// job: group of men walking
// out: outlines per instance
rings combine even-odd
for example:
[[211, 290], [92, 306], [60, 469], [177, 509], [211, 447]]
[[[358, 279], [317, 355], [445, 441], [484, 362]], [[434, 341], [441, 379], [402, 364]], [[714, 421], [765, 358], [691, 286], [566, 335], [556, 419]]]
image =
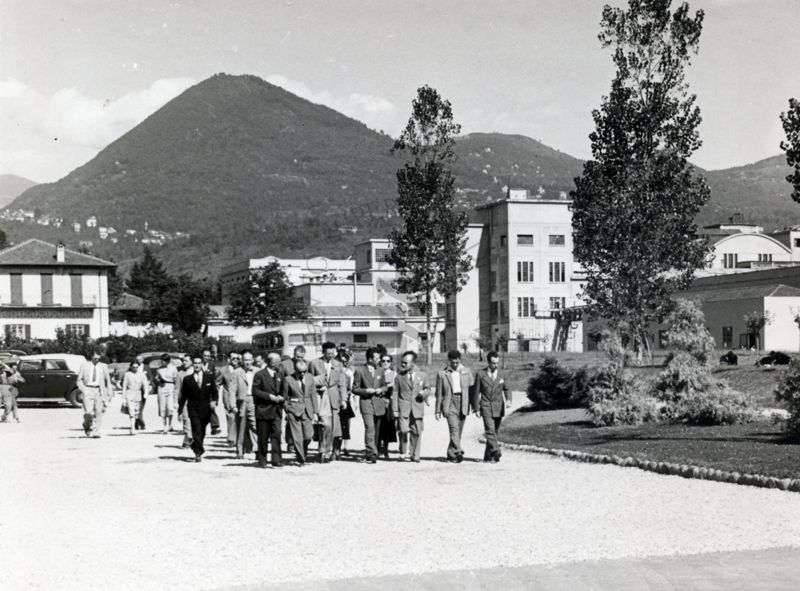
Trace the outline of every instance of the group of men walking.
[[[403, 352], [395, 370], [392, 357], [384, 350], [372, 347], [366, 351], [366, 364], [353, 369], [350, 352], [328, 341], [322, 345], [322, 358], [306, 361], [304, 346], [296, 347], [292, 358], [284, 360], [275, 352], [263, 357], [250, 351], [230, 352], [226, 366], [215, 367], [210, 354], [183, 357], [181, 369], [174, 368], [168, 355], [155, 375], [159, 396], [159, 414], [165, 417], [165, 431], [173, 413], [167, 392], [176, 399], [177, 415], [183, 419], [184, 447], [191, 447], [195, 461], [200, 462], [205, 451], [204, 440], [210, 424], [213, 434], [220, 433], [216, 407], [221, 404], [225, 412], [228, 444], [235, 448], [237, 459], [254, 452], [260, 467], [283, 466], [282, 435], [300, 467], [308, 462], [311, 440], [317, 440], [318, 460], [324, 464], [348, 454], [349, 425], [357, 407], [364, 424], [365, 463], [375, 464], [381, 456], [388, 459], [389, 445], [396, 433], [401, 460], [419, 462], [426, 410], [434, 397], [434, 419], [446, 419], [449, 433], [446, 461], [459, 463], [464, 460], [461, 438], [466, 419], [471, 412], [483, 419], [486, 442], [484, 461], [499, 462], [501, 455], [497, 434], [511, 396], [498, 365], [498, 353], [487, 354], [488, 365], [475, 374], [462, 364], [459, 351], [449, 351], [447, 366], [437, 373], [434, 385], [416, 365], [417, 355], [412, 351]], [[78, 383], [84, 394], [85, 424], [87, 435], [99, 432], [99, 422], [108, 400], [111, 380], [97, 353], [80, 371]]]

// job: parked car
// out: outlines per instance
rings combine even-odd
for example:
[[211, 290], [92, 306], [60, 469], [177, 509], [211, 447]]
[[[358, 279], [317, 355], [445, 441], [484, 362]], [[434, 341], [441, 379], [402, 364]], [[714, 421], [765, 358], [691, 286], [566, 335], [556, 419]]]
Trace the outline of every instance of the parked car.
[[0, 360], [7, 358], [14, 357], [18, 358], [18, 357], [26, 355], [26, 352], [20, 350], [6, 349], [2, 349], [0, 352]]
[[80, 407], [82, 403], [82, 395], [77, 386], [77, 381], [79, 365], [74, 369], [75, 360], [70, 358], [79, 357], [82, 363], [83, 356], [49, 354], [43, 355], [20, 356], [18, 371], [26, 381], [17, 385], [20, 400], [66, 400], [74, 407]]
[[782, 352], [770, 351], [766, 356], [762, 357], [759, 361], [759, 365], [788, 365], [790, 362], [790, 356]]

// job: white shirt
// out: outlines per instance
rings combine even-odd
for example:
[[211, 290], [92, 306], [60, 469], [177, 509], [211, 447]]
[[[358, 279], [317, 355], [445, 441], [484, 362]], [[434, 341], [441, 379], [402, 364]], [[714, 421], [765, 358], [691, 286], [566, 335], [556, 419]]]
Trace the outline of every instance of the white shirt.
[[461, 378], [459, 369], [454, 370], [451, 369], [452, 390], [454, 394], [462, 394]]
[[248, 396], [252, 396], [252, 387], [254, 375], [254, 371], [252, 368], [249, 370], [244, 369], [248, 392], [247, 393]]
[[492, 381], [496, 381], [497, 377], [497, 370], [490, 370], [489, 372], [489, 376]]
[[274, 369], [268, 367], [267, 370], [270, 377], [274, 379], [276, 373]]
[[324, 364], [326, 371], [326, 379], [329, 378], [331, 372], [332, 366], [332, 364], [333, 363], [325, 361]]
[[92, 367], [90, 371], [92, 376], [86, 385], [92, 387], [99, 387], [100, 384], [99, 379], [100, 372], [98, 368], [99, 363], [97, 364], [91, 363]]

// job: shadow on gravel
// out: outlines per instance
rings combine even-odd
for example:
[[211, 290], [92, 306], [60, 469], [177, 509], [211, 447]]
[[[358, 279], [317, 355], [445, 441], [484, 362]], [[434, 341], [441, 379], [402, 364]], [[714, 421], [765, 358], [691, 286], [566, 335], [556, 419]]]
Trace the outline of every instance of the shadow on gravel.
[[194, 463], [194, 456], [159, 456], [158, 459], [161, 460], [168, 460], [184, 462], [190, 462]]

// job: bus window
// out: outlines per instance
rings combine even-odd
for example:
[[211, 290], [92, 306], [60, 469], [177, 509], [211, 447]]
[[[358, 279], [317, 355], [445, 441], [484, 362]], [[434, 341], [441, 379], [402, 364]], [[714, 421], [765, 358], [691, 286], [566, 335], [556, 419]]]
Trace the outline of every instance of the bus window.
[[320, 335], [312, 333], [304, 334], [304, 344], [308, 346], [316, 346], [321, 344], [321, 339]]
[[301, 334], [290, 334], [288, 337], [288, 345], [300, 345], [304, 344], [305, 340], [305, 335]]

